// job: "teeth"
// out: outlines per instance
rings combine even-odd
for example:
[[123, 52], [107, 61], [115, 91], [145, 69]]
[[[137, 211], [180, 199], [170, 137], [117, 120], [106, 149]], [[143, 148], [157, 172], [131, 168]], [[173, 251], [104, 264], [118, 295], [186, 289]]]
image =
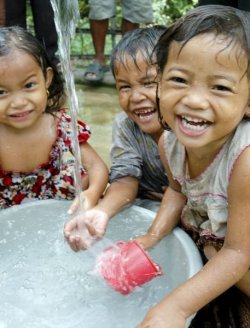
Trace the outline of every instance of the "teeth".
[[197, 131], [201, 131], [207, 128], [208, 126], [209, 125], [204, 123], [201, 125], [195, 125], [191, 124], [185, 120], [183, 120], [182, 123], [184, 127], [189, 129], [192, 130]]
[[154, 112], [152, 109], [143, 109], [145, 110], [135, 111], [136, 116], [137, 115], [146, 114]]
[[182, 122], [182, 126], [186, 128], [195, 131], [201, 131], [205, 129], [209, 126], [209, 122], [205, 120], [197, 118], [190, 117], [188, 116], [183, 116], [183, 115], [181, 116]]
[[184, 115], [181, 116], [182, 120], [184, 120], [188, 122], [201, 123], [207, 123], [207, 121], [202, 119], [190, 117], [188, 116], [182, 116]]

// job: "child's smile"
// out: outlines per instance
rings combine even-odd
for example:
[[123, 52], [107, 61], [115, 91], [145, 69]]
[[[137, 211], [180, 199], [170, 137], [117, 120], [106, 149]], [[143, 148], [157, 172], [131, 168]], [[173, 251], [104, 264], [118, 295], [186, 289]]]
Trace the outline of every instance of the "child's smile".
[[144, 132], [149, 134], [157, 140], [162, 130], [158, 120], [158, 115], [156, 107], [156, 81], [157, 71], [155, 66], [151, 65], [147, 62], [142, 54], [139, 51], [136, 57], [136, 65], [133, 59], [128, 56], [125, 61], [125, 65], [117, 63], [116, 72], [116, 84], [119, 94], [119, 101], [122, 108], [127, 114]]
[[209, 121], [202, 119], [189, 116], [182, 115], [177, 117], [180, 120], [179, 125], [181, 130], [188, 135], [193, 136], [198, 136], [205, 132], [208, 127], [209, 127], [210, 123]]
[[20, 121], [25, 121], [29, 118], [33, 111], [34, 110], [28, 110], [30, 111], [25, 111], [13, 114], [10, 114], [9, 116], [13, 121], [22, 122]]
[[2, 123], [13, 128], [22, 129], [32, 126], [40, 118], [42, 113], [45, 111], [47, 100], [47, 96], [46, 91], [47, 87], [46, 82], [40, 67], [33, 57], [24, 52], [15, 50], [12, 54], [5, 57], [1, 57], [0, 61], [2, 63], [0, 73], [1, 77], [0, 86], [0, 123]]
[[248, 102], [249, 100], [249, 92], [248, 81], [246, 73], [247, 67], [247, 62], [244, 58], [245, 53], [239, 46], [222, 36], [216, 36], [207, 33], [195, 37], [186, 43], [182, 49], [180, 44], [175, 42], [171, 44], [167, 62], [163, 72], [160, 87], [160, 108], [164, 119], [176, 134], [178, 138], [187, 148], [195, 148], [208, 147], [215, 150], [219, 148], [234, 130], [243, 117], [249, 110]]

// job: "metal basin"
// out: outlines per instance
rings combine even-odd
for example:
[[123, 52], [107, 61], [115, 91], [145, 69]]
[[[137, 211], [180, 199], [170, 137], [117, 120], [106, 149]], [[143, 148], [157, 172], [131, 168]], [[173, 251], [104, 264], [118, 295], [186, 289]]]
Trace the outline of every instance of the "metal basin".
[[160, 300], [175, 287], [199, 271], [202, 266], [202, 262], [197, 249], [192, 240], [181, 229], [177, 228], [167, 237], [162, 240], [154, 249], [149, 252], [154, 261], [162, 267], [165, 274], [138, 288], [131, 294], [124, 296], [111, 289], [94, 271], [96, 257], [105, 246], [116, 241], [129, 239], [146, 231], [155, 215], [155, 213], [137, 206], [133, 206], [126, 209], [110, 221], [105, 238], [86, 251], [74, 253], [63, 239], [63, 226], [68, 219], [67, 210], [70, 203], [66, 201], [47, 200], [30, 203], [13, 207], [0, 212], [0, 249], [1, 253], [0, 262], [0, 328], [7, 328], [46, 328], [83, 328], [134, 328], [143, 318], [149, 308]]

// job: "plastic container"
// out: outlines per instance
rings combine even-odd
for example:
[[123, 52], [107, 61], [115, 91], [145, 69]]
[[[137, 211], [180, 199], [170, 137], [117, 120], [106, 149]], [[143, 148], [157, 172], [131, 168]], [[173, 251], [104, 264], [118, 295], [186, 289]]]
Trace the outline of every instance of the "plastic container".
[[143, 285], [156, 277], [163, 274], [160, 266], [154, 263], [144, 249], [135, 241], [130, 241], [128, 242], [118, 242], [113, 246], [106, 248], [102, 254], [98, 257], [96, 265], [97, 272], [99, 272], [110, 286], [115, 290], [125, 295], [133, 291], [135, 287]]

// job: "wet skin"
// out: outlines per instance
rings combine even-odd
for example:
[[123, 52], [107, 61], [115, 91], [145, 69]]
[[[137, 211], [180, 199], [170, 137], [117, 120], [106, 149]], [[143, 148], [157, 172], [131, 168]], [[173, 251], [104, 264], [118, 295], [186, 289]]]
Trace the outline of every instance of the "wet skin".
[[134, 59], [127, 55], [124, 66], [121, 62], [116, 64], [116, 86], [118, 93], [120, 105], [127, 114], [139, 127], [143, 131], [151, 135], [157, 142], [162, 132], [162, 129], [158, 120], [158, 115], [156, 107], [156, 90], [157, 84], [156, 79], [157, 75], [157, 71], [155, 66], [149, 64], [145, 59], [146, 58], [139, 51], [136, 56], [136, 62], [135, 64]]
[[[249, 113], [249, 88], [248, 79], [246, 74], [247, 62], [239, 45], [233, 43], [228, 46], [229, 41], [220, 36], [215, 38], [213, 34], [205, 34], [193, 38], [180, 50], [181, 45], [174, 42], [171, 46], [167, 63], [162, 74], [160, 85], [160, 107], [164, 119], [175, 133], [180, 142], [186, 147], [189, 164], [198, 160], [203, 163], [201, 167], [193, 170], [193, 176], [199, 175], [202, 171], [210, 162], [221, 147], [230, 136], [245, 114]], [[203, 63], [210, 63], [206, 65]]]

